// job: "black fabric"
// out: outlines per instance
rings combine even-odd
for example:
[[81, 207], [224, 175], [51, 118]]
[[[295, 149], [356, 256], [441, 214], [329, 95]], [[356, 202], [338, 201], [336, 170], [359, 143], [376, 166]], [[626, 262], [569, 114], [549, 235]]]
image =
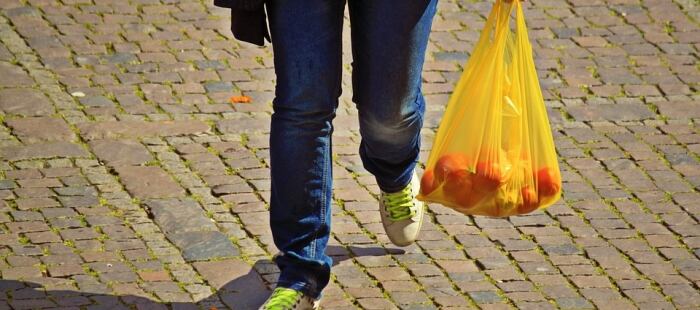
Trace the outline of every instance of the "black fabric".
[[267, 25], [266, 16], [264, 5], [265, 0], [214, 0], [214, 5], [231, 9], [231, 29], [232, 33], [236, 39], [261, 46], [265, 45], [265, 40], [270, 41], [270, 37]]
[[216, 6], [234, 9], [238, 9], [250, 11], [258, 10], [263, 8], [264, 0], [214, 0], [214, 5]]

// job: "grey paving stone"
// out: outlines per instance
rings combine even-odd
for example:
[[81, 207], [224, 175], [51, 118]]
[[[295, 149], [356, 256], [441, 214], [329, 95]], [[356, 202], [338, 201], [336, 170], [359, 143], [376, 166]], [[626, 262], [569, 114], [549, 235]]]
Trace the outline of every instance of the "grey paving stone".
[[575, 245], [571, 244], [562, 244], [560, 245], [541, 245], [542, 248], [548, 253], [554, 255], [571, 255], [580, 254], [581, 250], [576, 247]]
[[16, 187], [16, 184], [11, 180], [0, 180], [0, 189], [4, 190], [7, 189], [12, 189]]
[[220, 81], [216, 82], [208, 82], [204, 84], [205, 89], [209, 92], [230, 92], [233, 90], [233, 86], [231, 82], [223, 82]]
[[232, 119], [228, 119], [222, 120], [217, 122], [217, 129], [222, 132], [227, 133], [239, 134], [244, 133], [267, 132], [269, 131], [269, 118], [261, 116], [256, 116], [248, 118]]
[[87, 196], [61, 196], [57, 197], [61, 205], [75, 207], [90, 207], [99, 205], [100, 201], [96, 195], [89, 195]]
[[192, 232], [175, 233], [167, 235], [169, 239], [181, 249], [183, 258], [189, 262], [234, 257], [239, 255], [239, 251], [223, 233], [216, 231], [190, 231]]
[[198, 68], [201, 69], [224, 69], [225, 67], [223, 63], [219, 61], [213, 60], [200, 60], [202, 61], [197, 61], [195, 62]]
[[129, 53], [115, 53], [104, 57], [104, 58], [106, 62], [114, 64], [126, 64], [138, 61], [137, 57], [133, 54]]
[[502, 298], [495, 293], [496, 292], [488, 291], [482, 291], [480, 292], [470, 292], [469, 295], [475, 302], [480, 303], [496, 303], [502, 301]]
[[79, 101], [82, 105], [89, 107], [102, 107], [113, 106], [114, 104], [112, 101], [107, 98], [103, 96], [90, 96], [88, 97], [80, 98]]
[[10, 17], [23, 16], [33, 16], [37, 17], [41, 15], [39, 10], [33, 7], [29, 6], [20, 6], [22, 7], [17, 7], [8, 9], [6, 15]]
[[596, 308], [590, 302], [583, 298], [577, 297], [579, 298], [558, 298], [554, 300], [556, 304], [563, 309], [591, 309]]
[[134, 138], [160, 136], [175, 136], [197, 134], [205, 133], [209, 131], [209, 127], [206, 123], [196, 120], [178, 120], [174, 121], [158, 121], [152, 122], [130, 121], [109, 121], [93, 123], [81, 123], [77, 125], [83, 137], [88, 140], [104, 138]]
[[655, 116], [646, 106], [634, 104], [619, 104], [615, 105], [593, 105], [569, 107], [565, 110], [569, 113], [578, 121], [635, 121], [640, 120], [653, 119]]
[[58, 187], [53, 189], [58, 195], [63, 196], [97, 196], [98, 194], [97, 190], [93, 187], [89, 186], [69, 186], [65, 187]]
[[204, 211], [195, 200], [188, 199], [150, 199], [143, 202], [152, 215], [155, 223], [166, 233], [171, 233], [195, 231], [218, 231], [216, 225], [206, 216]]

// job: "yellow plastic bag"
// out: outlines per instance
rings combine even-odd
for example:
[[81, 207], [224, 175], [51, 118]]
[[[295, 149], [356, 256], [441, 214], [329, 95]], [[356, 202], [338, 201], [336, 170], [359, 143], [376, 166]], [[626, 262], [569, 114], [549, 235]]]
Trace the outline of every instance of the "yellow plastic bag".
[[[421, 192], [417, 199], [428, 202], [437, 202], [469, 215], [507, 216], [528, 213], [551, 205], [560, 198], [561, 178], [551, 131], [538, 80], [521, 5], [518, 0], [511, 2], [497, 0], [486, 22], [485, 27], [449, 102], [431, 151], [424, 175], [421, 181]], [[515, 32], [510, 27], [510, 13], [516, 9]]]

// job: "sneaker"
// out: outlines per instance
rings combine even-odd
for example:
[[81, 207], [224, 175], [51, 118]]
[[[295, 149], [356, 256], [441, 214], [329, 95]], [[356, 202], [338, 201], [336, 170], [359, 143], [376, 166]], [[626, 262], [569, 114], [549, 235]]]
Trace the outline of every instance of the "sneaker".
[[387, 235], [391, 242], [398, 246], [407, 246], [413, 243], [416, 239], [420, 231], [423, 221], [425, 204], [416, 199], [420, 189], [420, 180], [414, 171], [410, 184], [403, 189], [394, 193], [389, 193], [381, 192], [380, 203], [380, 212], [383, 225]]
[[305, 295], [301, 292], [293, 289], [277, 287], [267, 301], [258, 310], [313, 310], [318, 309], [318, 302], [312, 298]]

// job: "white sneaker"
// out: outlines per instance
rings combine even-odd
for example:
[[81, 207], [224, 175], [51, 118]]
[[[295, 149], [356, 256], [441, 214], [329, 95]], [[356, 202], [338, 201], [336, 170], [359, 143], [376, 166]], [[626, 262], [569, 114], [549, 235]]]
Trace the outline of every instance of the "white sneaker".
[[258, 310], [316, 310], [319, 306], [319, 301], [305, 295], [299, 291], [293, 289], [277, 287], [267, 301]]
[[386, 193], [382, 191], [380, 197], [380, 212], [383, 225], [387, 235], [391, 242], [398, 246], [407, 246], [413, 243], [416, 239], [420, 231], [422, 224], [424, 215], [425, 203], [416, 199], [420, 189], [420, 180], [414, 171], [411, 181], [405, 188], [400, 191], [393, 193]]

